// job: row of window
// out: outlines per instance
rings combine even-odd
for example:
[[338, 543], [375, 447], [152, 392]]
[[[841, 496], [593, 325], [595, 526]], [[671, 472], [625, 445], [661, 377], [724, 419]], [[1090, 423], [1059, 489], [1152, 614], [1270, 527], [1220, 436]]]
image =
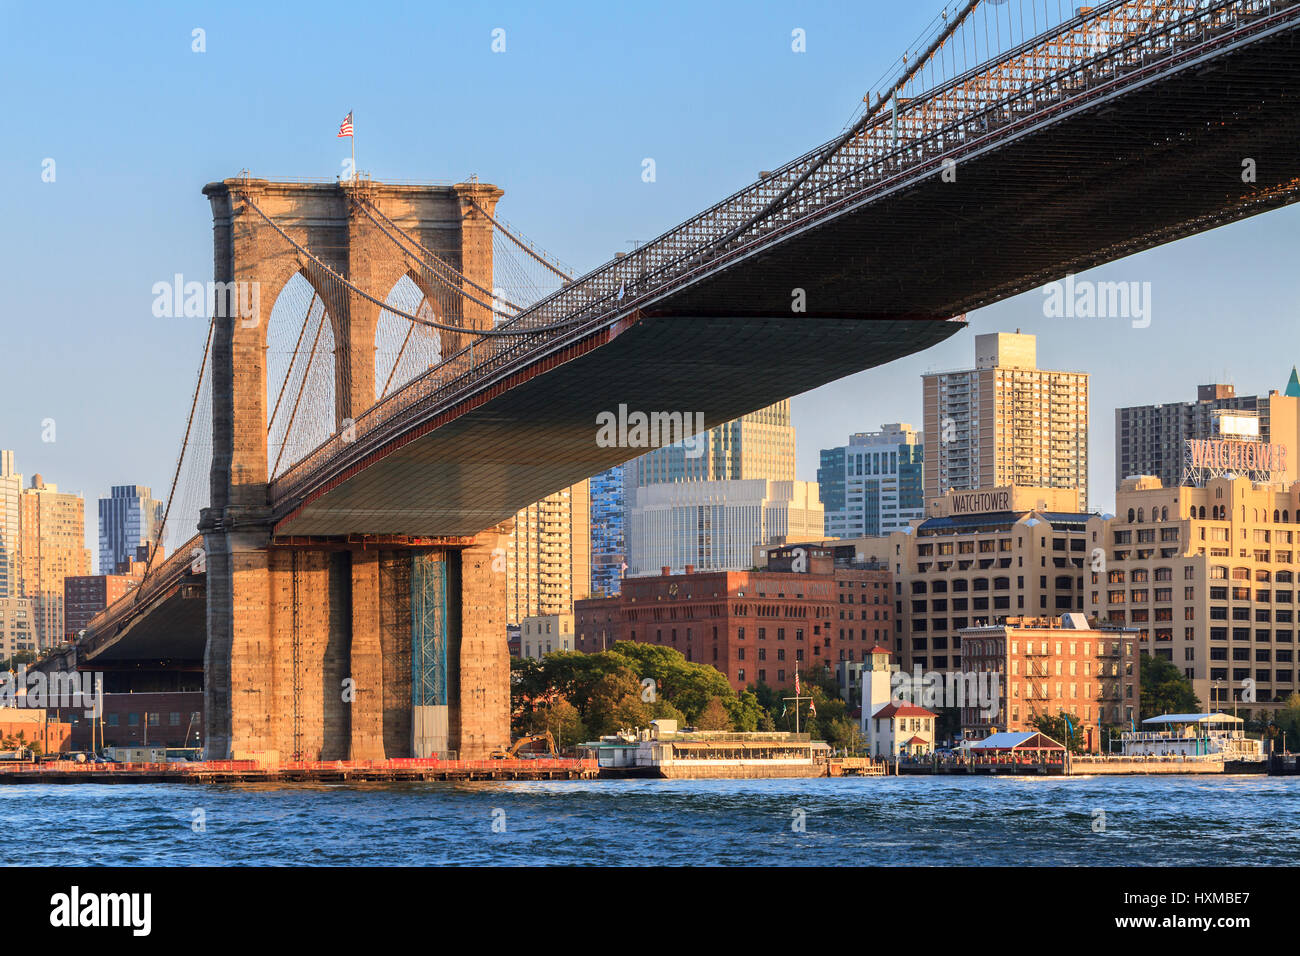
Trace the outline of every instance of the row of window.
[[[162, 713], [157, 712], [147, 712], [147, 726], [152, 727], [161, 726]], [[127, 712], [127, 726], [140, 726], [141, 714], [137, 712]], [[115, 712], [106, 714], [106, 719], [108, 726], [119, 727], [121, 714]], [[168, 715], [168, 726], [180, 726], [182, 713], [171, 711]], [[190, 722], [197, 726], [201, 720], [200, 712], [191, 712], [190, 717]]]

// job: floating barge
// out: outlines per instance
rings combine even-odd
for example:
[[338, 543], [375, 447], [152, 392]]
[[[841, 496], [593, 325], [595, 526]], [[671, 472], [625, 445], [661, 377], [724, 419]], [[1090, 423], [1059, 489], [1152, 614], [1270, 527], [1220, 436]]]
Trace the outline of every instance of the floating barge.
[[271, 767], [256, 761], [223, 761], [109, 764], [62, 761], [0, 765], [0, 784], [145, 784], [172, 783], [189, 784], [363, 782], [440, 781], [454, 782], [530, 780], [572, 780], [596, 778], [598, 770], [595, 760], [581, 759], [440, 760], [434, 759], [398, 758], [381, 761], [293, 761]]

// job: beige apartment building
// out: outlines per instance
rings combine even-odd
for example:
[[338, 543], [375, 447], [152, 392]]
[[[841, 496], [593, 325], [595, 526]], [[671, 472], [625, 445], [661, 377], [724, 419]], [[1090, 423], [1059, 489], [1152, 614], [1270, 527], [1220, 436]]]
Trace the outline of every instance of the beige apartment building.
[[78, 495], [59, 493], [56, 485], [47, 484], [38, 473], [20, 495], [20, 555], [23, 596], [31, 600], [36, 623], [37, 649], [41, 650], [61, 641], [65, 632], [65, 577], [90, 575], [90, 553], [84, 543], [84, 500]]
[[515, 515], [514, 530], [506, 542], [505, 571], [507, 578], [507, 625], [520, 625], [527, 618], [543, 615], [573, 615], [573, 600], [588, 597], [591, 576], [590, 501], [588, 483], [584, 481], [526, 507]]
[[523, 620], [520, 629], [520, 657], [538, 660], [551, 653], [574, 650], [574, 614], [550, 614], [528, 617]]
[[1118, 491], [1115, 517], [1091, 519], [1088, 527], [1105, 543], [1096, 571], [1091, 570], [1086, 609], [1102, 620], [1135, 628], [1144, 651], [1175, 663], [1190, 679], [1205, 709], [1271, 711], [1298, 689], [1296, 654], [1297, 574], [1300, 569], [1300, 483], [1264, 485], [1230, 475], [1209, 479], [1204, 486], [1164, 487], [1158, 478], [1143, 475], [1124, 480]]
[[1075, 489], [1078, 497], [1070, 511], [1086, 511], [1088, 498], [1088, 374], [1037, 368], [1035, 336], [1017, 333], [976, 335], [976, 365], [974, 369], [931, 373], [923, 376], [924, 488], [926, 499], [942, 496], [948, 491], [1009, 486]]
[[1136, 634], [1130, 629], [1095, 629], [1081, 613], [1058, 616], [1010, 617], [1002, 624], [962, 630], [963, 673], [995, 673], [1001, 691], [996, 715], [977, 707], [963, 707], [961, 714], [963, 735], [980, 740], [997, 731], [1036, 731], [1032, 721], [1037, 716], [1059, 717], [1064, 713], [1082, 737], [1086, 751], [1105, 752], [1107, 728], [1129, 729], [1140, 717], [1140, 672]]
[[0, 450], [0, 598], [16, 598], [22, 595], [20, 550], [20, 503], [22, 492], [22, 475], [14, 471], [14, 453], [10, 450]]
[[[878, 561], [893, 573], [895, 609], [892, 649], [905, 670], [961, 670], [963, 629], [994, 624], [1009, 616], [1062, 614], [1084, 610], [1084, 577], [1088, 557], [1102, 531], [1087, 528], [1094, 515], [1077, 511], [1078, 492], [1071, 488], [1027, 488], [1010, 486], [969, 491], [952, 491], [926, 503], [927, 517], [906, 530], [885, 536], [813, 542], [833, 550], [852, 549], [857, 561]], [[755, 561], [761, 566], [769, 549], [755, 548]]]
[[0, 597], [0, 660], [7, 660], [20, 651], [36, 652], [37, 648], [36, 631], [36, 618], [31, 601], [23, 598]]

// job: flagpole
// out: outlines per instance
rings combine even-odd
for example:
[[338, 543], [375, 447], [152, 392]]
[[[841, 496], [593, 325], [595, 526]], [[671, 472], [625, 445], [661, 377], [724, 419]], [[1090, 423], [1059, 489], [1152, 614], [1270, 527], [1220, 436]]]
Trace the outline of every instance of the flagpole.
[[355, 159], [355, 119], [354, 112], [351, 110], [349, 114], [352, 118], [353, 133], [350, 137], [352, 153], [353, 178], [354, 184], [358, 179], [358, 172]]

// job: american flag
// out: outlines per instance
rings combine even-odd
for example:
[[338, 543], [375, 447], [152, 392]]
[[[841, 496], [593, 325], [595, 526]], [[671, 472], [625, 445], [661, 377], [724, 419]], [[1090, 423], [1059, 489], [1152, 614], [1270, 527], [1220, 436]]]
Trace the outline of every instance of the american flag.
[[800, 681], [798, 672], [796, 671], [794, 680], [796, 695], [797, 696], [801, 693], [800, 688]]
[[339, 132], [336, 138], [349, 137], [353, 137], [353, 114], [351, 110], [342, 122]]

